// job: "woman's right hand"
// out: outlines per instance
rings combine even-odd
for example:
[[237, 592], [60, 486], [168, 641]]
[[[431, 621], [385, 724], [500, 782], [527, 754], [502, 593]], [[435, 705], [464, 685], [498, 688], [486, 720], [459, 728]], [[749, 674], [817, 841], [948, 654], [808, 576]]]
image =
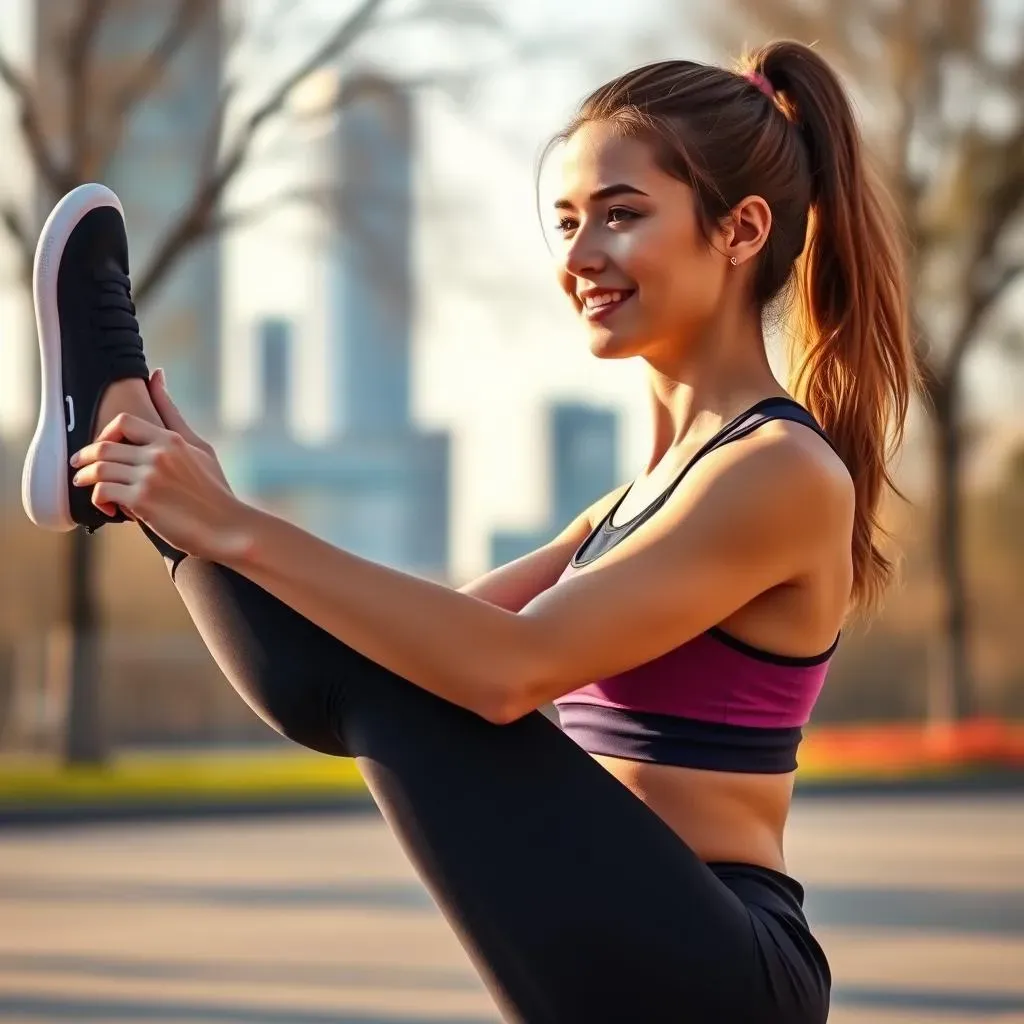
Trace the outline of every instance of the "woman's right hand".
[[166, 428], [178, 434], [191, 446], [204, 453], [213, 465], [207, 467], [215, 473], [228, 490], [233, 492], [227, 480], [216, 453], [212, 445], [197, 434], [188, 424], [184, 417], [171, 398], [167, 389], [165, 373], [161, 367], [152, 372], [147, 385], [151, 399]]

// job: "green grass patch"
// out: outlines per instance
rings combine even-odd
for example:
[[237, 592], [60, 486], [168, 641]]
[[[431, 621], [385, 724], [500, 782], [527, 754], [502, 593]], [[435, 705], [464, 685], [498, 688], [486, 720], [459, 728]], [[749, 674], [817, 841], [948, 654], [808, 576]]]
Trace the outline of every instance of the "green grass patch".
[[105, 767], [65, 767], [53, 761], [37, 758], [12, 758], [0, 760], [0, 806], [26, 806], [156, 802], [245, 801], [292, 794], [299, 797], [361, 794], [367, 792], [353, 760], [313, 755], [231, 753], [186, 755], [131, 754], [114, 757]]
[[[139, 805], [173, 806], [289, 800], [331, 800], [366, 795], [366, 788], [353, 760], [302, 752], [279, 750], [256, 752], [127, 753], [115, 756], [106, 766], [66, 768], [52, 758], [0, 757], [0, 809]], [[881, 785], [911, 781], [965, 780], [992, 771], [1002, 759], [979, 757], [976, 751], [964, 751], [965, 756], [935, 758], [900, 750], [902, 744], [882, 731], [882, 744], [871, 741], [865, 749], [850, 748], [847, 740], [859, 730], [844, 730], [845, 741], [838, 745], [822, 730], [818, 737], [812, 733], [801, 753], [796, 785], [877, 783]], [[1000, 767], [1022, 769], [1020, 758], [1008, 760]], [[869, 741], [875, 731], [869, 727], [859, 731]]]

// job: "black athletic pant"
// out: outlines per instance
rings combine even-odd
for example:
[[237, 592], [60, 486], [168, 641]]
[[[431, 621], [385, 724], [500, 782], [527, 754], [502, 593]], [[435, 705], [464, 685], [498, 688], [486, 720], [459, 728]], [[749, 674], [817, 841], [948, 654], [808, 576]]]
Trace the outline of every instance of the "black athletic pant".
[[830, 976], [823, 954], [806, 927], [800, 885], [786, 875], [746, 864], [704, 864], [662, 820], [539, 712], [499, 727], [404, 680], [359, 654], [244, 577], [224, 567], [180, 554], [146, 531], [165, 556], [177, 587], [203, 639], [232, 685], [265, 722], [290, 739], [325, 754], [356, 757], [374, 799], [483, 977], [506, 1020], [534, 1024], [817, 1024], [826, 1020]]

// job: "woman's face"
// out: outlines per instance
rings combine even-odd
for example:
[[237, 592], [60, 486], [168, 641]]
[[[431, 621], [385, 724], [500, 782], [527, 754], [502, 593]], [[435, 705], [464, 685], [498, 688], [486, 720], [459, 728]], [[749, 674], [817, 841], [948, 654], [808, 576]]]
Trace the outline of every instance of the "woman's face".
[[591, 351], [603, 359], [640, 355], [664, 359], [678, 355], [701, 334], [719, 304], [730, 264], [728, 258], [709, 244], [699, 222], [692, 188], [658, 168], [646, 142], [622, 137], [607, 123], [590, 123], [578, 130], [564, 146], [560, 192], [555, 204], [559, 281], [588, 328]]

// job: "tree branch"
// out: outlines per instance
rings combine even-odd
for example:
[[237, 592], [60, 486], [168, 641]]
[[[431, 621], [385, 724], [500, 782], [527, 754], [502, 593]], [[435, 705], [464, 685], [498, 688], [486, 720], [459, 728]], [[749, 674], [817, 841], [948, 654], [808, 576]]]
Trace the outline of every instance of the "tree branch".
[[918, 6], [904, 2], [891, 11], [887, 23], [881, 26], [892, 69], [891, 73], [893, 96], [898, 112], [893, 137], [893, 162], [889, 169], [899, 201], [909, 239], [911, 256], [916, 256], [923, 228], [920, 213], [920, 205], [925, 189], [926, 182], [923, 176], [915, 173], [912, 164], [912, 148], [920, 127], [921, 99], [934, 77], [934, 69], [925, 67], [927, 62], [936, 63], [939, 58], [932, 47], [919, 46]]
[[204, 16], [209, 16], [210, 9], [206, 0], [180, 0], [164, 32], [128, 79], [116, 91], [105, 112], [104, 122], [106, 130], [96, 153], [95, 164], [99, 167], [105, 166], [122, 142], [126, 127], [138, 105], [148, 97], [164, 76], [169, 66]]
[[69, 147], [69, 166], [72, 174], [81, 180], [88, 180], [94, 176], [88, 158], [90, 135], [90, 100], [92, 96], [89, 79], [90, 58], [96, 36], [105, 15], [109, 0], [80, 0], [79, 12], [67, 38], [64, 56], [64, 79]]
[[245, 163], [256, 135], [265, 122], [280, 111], [294, 87], [314, 71], [349, 48], [366, 29], [385, 0], [363, 0], [356, 10], [340, 24], [314, 52], [283, 78], [262, 103], [251, 112], [237, 131], [224, 156], [210, 175], [201, 178], [188, 205], [155, 248], [150, 263], [139, 277], [135, 293], [140, 305], [182, 252], [190, 245], [209, 234], [209, 224], [227, 187]]
[[227, 109], [237, 90], [235, 82], [226, 79], [222, 82], [201, 149], [199, 166], [201, 175], [200, 180], [207, 180], [213, 175], [216, 166], [223, 134], [223, 130]]
[[470, 27], [474, 26], [484, 29], [493, 29], [500, 23], [495, 11], [470, 0], [422, 0], [414, 9], [405, 11], [379, 21], [380, 28], [391, 28], [402, 27], [426, 21], [442, 20], [453, 23], [457, 23]]
[[210, 218], [201, 236], [210, 236], [231, 231], [259, 222], [268, 215], [286, 206], [297, 203], [307, 203], [326, 204], [326, 190], [311, 187], [294, 187], [281, 190], [245, 206], [231, 210], [222, 211]]
[[1024, 261], [1017, 261], [1004, 266], [993, 283], [973, 293], [970, 302], [954, 338], [943, 371], [943, 376], [954, 380], [959, 374], [961, 365], [971, 345], [978, 337], [980, 326], [993, 307], [1007, 290], [1024, 272]]
[[255, 135], [267, 120], [281, 109], [293, 89], [310, 74], [318, 69], [329, 60], [345, 51], [366, 29], [384, 0], [363, 0], [358, 9], [339, 26], [316, 51], [284, 77], [266, 99], [251, 113], [237, 133], [230, 149], [225, 164], [241, 163], [247, 153]]
[[53, 195], [58, 196], [70, 190], [76, 183], [66, 168], [59, 165], [52, 153], [45, 133], [36, 97], [29, 83], [22, 74], [4, 55], [0, 53], [0, 78], [15, 98], [18, 106], [18, 124], [34, 168]]
[[0, 218], [7, 233], [17, 248], [21, 274], [26, 285], [31, 284], [35, 245], [35, 240], [24, 222], [21, 213], [12, 202], [6, 201], [0, 207]]
[[971, 344], [976, 340], [979, 327], [991, 308], [1022, 272], [1020, 261], [1012, 261], [999, 268], [994, 264], [1001, 240], [1015, 225], [1024, 206], [1024, 124], [989, 157], [1003, 171], [1003, 176], [989, 197], [978, 196], [984, 211], [984, 217], [976, 239], [966, 279], [968, 291], [965, 310], [952, 341], [942, 374], [946, 376], [956, 376]]

